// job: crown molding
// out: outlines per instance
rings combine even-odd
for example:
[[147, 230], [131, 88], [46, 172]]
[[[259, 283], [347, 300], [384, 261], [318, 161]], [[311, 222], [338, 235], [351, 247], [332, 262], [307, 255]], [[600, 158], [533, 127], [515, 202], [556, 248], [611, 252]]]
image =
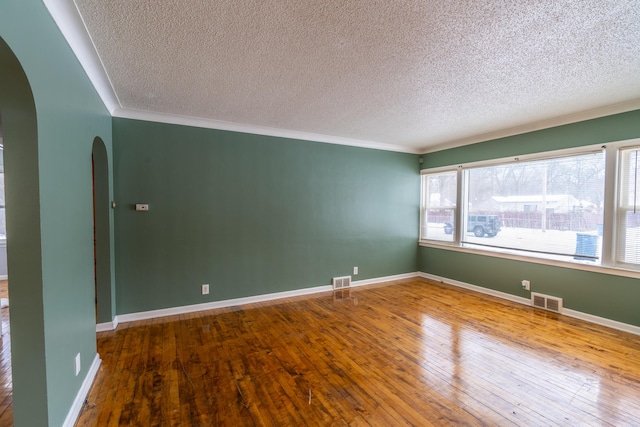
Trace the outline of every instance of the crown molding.
[[44, 3], [90, 80], [102, 101], [112, 117], [116, 117], [149, 121], [214, 129], [318, 142], [372, 149], [418, 154], [418, 149], [398, 145], [299, 131], [246, 124], [143, 111], [123, 108], [120, 102], [83, 20], [73, 0], [43, 0]]
[[95, 89], [110, 114], [117, 108], [120, 107], [120, 103], [115, 92], [93, 42], [88, 32], [85, 24], [75, 4], [72, 0], [43, 0], [43, 2], [77, 58]]
[[634, 99], [632, 100], [578, 112], [525, 124], [518, 126], [482, 134], [445, 143], [424, 147], [418, 151], [423, 155], [435, 152], [458, 147], [527, 133], [560, 126], [603, 117], [640, 109], [640, 99]]
[[73, 0], [42, 0], [83, 68], [99, 96], [112, 117], [117, 117], [214, 129], [334, 144], [423, 155], [452, 148], [516, 135], [640, 109], [640, 99], [637, 99], [543, 120], [447, 142], [416, 148], [400, 145], [291, 130], [246, 124], [135, 110], [123, 108], [117, 96], [103, 64], [81, 16]]
[[211, 129], [237, 132], [267, 136], [309, 141], [371, 149], [418, 154], [417, 150], [408, 147], [377, 142], [299, 131], [246, 124], [240, 123], [206, 119], [169, 114], [152, 112], [122, 108], [118, 108], [111, 114], [114, 117], [180, 125]]

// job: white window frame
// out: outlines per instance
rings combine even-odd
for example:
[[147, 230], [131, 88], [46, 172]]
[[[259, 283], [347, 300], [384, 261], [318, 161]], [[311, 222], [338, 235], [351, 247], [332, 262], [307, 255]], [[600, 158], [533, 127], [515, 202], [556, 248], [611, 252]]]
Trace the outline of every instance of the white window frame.
[[620, 249], [619, 241], [626, 239], [622, 235], [622, 231], [627, 229], [623, 228], [620, 223], [626, 215], [625, 214], [633, 210], [633, 206], [626, 206], [622, 203], [624, 187], [622, 185], [624, 170], [622, 162], [623, 150], [640, 150], [640, 144], [636, 145], [630, 145], [621, 147], [617, 152], [618, 170], [616, 175], [617, 177], [616, 185], [617, 185], [614, 222], [615, 228], [615, 232], [612, 237], [612, 245], [613, 249], [612, 254], [612, 262], [616, 265], [621, 266], [625, 268], [640, 269], [640, 264], [629, 263], [618, 260], [622, 255], [616, 252]]
[[[432, 241], [444, 245], [454, 245], [458, 240], [458, 229], [461, 228], [456, 226], [459, 222], [459, 217], [458, 212], [459, 210], [460, 181], [460, 176], [458, 168], [454, 167], [447, 167], [443, 168], [429, 169], [428, 172], [421, 173], [421, 186], [420, 219], [420, 227], [419, 234], [421, 241]], [[448, 174], [451, 173], [456, 173], [456, 206], [437, 206], [441, 209], [450, 209], [453, 211], [454, 221], [454, 228], [453, 241], [437, 240], [424, 239], [422, 231], [423, 225], [426, 217], [427, 207], [427, 201], [425, 197], [426, 193], [425, 182], [428, 176], [444, 174]]]
[[[440, 167], [422, 170], [421, 175], [446, 172], [457, 170], [458, 175], [457, 180], [458, 188], [457, 195], [456, 218], [457, 225], [452, 242], [422, 239], [421, 235], [419, 244], [423, 246], [440, 248], [462, 252], [473, 253], [548, 265], [556, 265], [575, 269], [601, 272], [628, 277], [640, 278], [640, 265], [631, 265], [617, 262], [616, 249], [619, 190], [620, 175], [619, 166], [621, 155], [620, 150], [640, 145], [640, 139], [633, 139], [545, 152]], [[523, 251], [499, 250], [462, 246], [462, 229], [466, 229], [465, 219], [467, 206], [464, 202], [468, 195], [464, 181], [468, 175], [463, 172], [467, 169], [524, 161], [540, 160], [591, 153], [605, 149], [605, 176], [602, 251], [600, 264], [585, 263], [575, 260], [553, 260], [538, 254], [530, 254]], [[426, 207], [426, 201], [422, 200], [425, 192], [421, 189], [421, 225]]]

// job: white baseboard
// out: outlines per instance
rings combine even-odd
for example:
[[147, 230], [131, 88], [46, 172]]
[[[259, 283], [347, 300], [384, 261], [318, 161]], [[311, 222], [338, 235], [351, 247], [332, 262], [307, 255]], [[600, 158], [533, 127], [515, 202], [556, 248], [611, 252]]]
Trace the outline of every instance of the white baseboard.
[[408, 273], [389, 276], [375, 278], [355, 281], [352, 281], [351, 284], [352, 287], [364, 286], [374, 284], [406, 279], [418, 277], [420, 273], [416, 272], [411, 272], [413, 273]]
[[[474, 285], [468, 283], [420, 272], [419, 277], [436, 281], [467, 289], [526, 305], [531, 305], [531, 300], [526, 298]], [[562, 315], [579, 319], [603, 326], [637, 335], [640, 335], [640, 327], [609, 319], [574, 310], [563, 308]]]
[[86, 398], [92, 385], [101, 363], [101, 360], [98, 354], [96, 354], [93, 361], [81, 386], [63, 424], [63, 427], [73, 427], [75, 424], [79, 415]]
[[124, 314], [116, 316], [117, 323], [121, 323], [184, 314], [195, 312], [260, 302], [324, 292], [331, 291], [331, 286], [327, 285], [290, 291], [247, 297], [183, 306], [133, 313]]
[[101, 332], [114, 330], [117, 328], [118, 324], [118, 316], [114, 317], [113, 321], [109, 322], [102, 323], [96, 324], [96, 332]]
[[[119, 323], [163, 317], [234, 306], [263, 302], [292, 297], [307, 295], [324, 292], [329, 292], [333, 290], [332, 285], [325, 285], [310, 288], [306, 288], [289, 291], [232, 299], [170, 308], [125, 314], [116, 316], [112, 322], [103, 323], [96, 325], [97, 332], [112, 330], [116, 329]], [[352, 281], [351, 286], [356, 287], [416, 277], [419, 277], [417, 272], [368, 279], [357, 281]]]
[[506, 293], [459, 281], [420, 272], [419, 276], [423, 278], [452, 285], [470, 290], [504, 299], [510, 300], [510, 301], [526, 305], [531, 305], [531, 300], [526, 298]]
[[8, 280], [8, 275], [0, 275], [0, 280]]
[[586, 321], [603, 326], [637, 335], [640, 335], [640, 327], [609, 319], [597, 316], [582, 312], [576, 311], [571, 309], [563, 308], [562, 310], [562, 314], [571, 317]]

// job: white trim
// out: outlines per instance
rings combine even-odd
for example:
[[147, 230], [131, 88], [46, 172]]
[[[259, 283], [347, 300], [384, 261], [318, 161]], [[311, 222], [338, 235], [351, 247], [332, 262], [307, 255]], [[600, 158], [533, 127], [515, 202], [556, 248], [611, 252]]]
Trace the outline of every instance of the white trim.
[[73, 0], [43, 0], [44, 4], [80, 63], [98, 94], [108, 111], [112, 114], [114, 110], [120, 106], [120, 103], [110, 81], [92, 40], [87, 30], [84, 22]]
[[[481, 167], [498, 166], [526, 162], [545, 160], [551, 160], [566, 157], [602, 153], [607, 145], [617, 146], [624, 141], [614, 141], [610, 143], [593, 144], [575, 147], [544, 151], [492, 159], [474, 161], [431, 168], [425, 168], [420, 171], [421, 175], [425, 175], [441, 173], [448, 171], [473, 169]], [[638, 139], [626, 140], [623, 142], [635, 141]]]
[[569, 309], [563, 306], [562, 310], [562, 314], [568, 316], [603, 326], [637, 335], [640, 335], [640, 327], [609, 319]]
[[576, 261], [563, 261], [533, 256], [532, 254], [526, 256], [506, 252], [485, 250], [458, 246], [454, 243], [431, 241], [419, 241], [419, 246], [472, 254], [525, 262], [572, 269], [631, 278], [640, 279], [640, 271], [622, 268], [618, 266], [592, 265]]
[[111, 116], [115, 117], [189, 126], [295, 139], [357, 147], [415, 154], [420, 153], [418, 149], [400, 145], [321, 134], [262, 126], [182, 116], [177, 115], [136, 110], [124, 108], [119, 100], [100, 57], [79, 11], [73, 0], [43, 0], [44, 4], [80, 63]]
[[184, 314], [201, 311], [255, 303], [285, 298], [332, 291], [332, 287], [329, 285], [315, 287], [255, 296], [232, 299], [199, 304], [188, 305], [141, 312], [124, 314], [116, 316], [118, 323], [128, 322]]
[[435, 281], [452, 285], [470, 290], [489, 295], [525, 305], [531, 305], [531, 301], [530, 299], [518, 296], [471, 284], [426, 273], [420, 272], [419, 277]]
[[[640, 269], [630, 264], [626, 265], [615, 261], [616, 219], [618, 215], [617, 186], [620, 180], [618, 173], [618, 151], [627, 147], [633, 147], [640, 144], [640, 137], [575, 147], [496, 159], [476, 161], [458, 165], [452, 165], [422, 169], [421, 176], [453, 172], [455, 167], [458, 172], [458, 186], [456, 196], [456, 206], [465, 206], [469, 204], [463, 199], [469, 196], [466, 187], [469, 176], [463, 171], [482, 166], [500, 165], [516, 162], [523, 162], [589, 154], [605, 150], [605, 207], [603, 221], [601, 263], [583, 262], [571, 259], [571, 254], [559, 259], [550, 258], [548, 254], [529, 252], [525, 249], [509, 248], [480, 248], [476, 246], [464, 245], [460, 235], [465, 228], [464, 224], [466, 219], [462, 208], [457, 211], [456, 221], [462, 227], [456, 227], [456, 234], [453, 240], [449, 242], [424, 239], [420, 235], [419, 245], [423, 246], [494, 257], [555, 266], [631, 278], [640, 278]], [[421, 222], [423, 219], [424, 201], [421, 199]], [[425, 191], [423, 178], [421, 192]], [[461, 182], [466, 185], [461, 188]]]
[[[332, 285], [324, 285], [315, 287], [247, 297], [191, 305], [119, 315], [114, 318], [114, 330], [120, 322], [121, 323], [189, 313], [201, 311], [228, 307], [269, 301], [293, 297], [333, 291]], [[408, 278], [418, 277], [418, 272], [395, 275], [363, 280], [352, 282], [351, 287], [363, 286]]]
[[92, 363], [71, 407], [63, 424], [63, 427], [73, 427], [75, 424], [79, 415], [83, 405], [92, 385], [101, 363], [101, 360], [98, 354], [96, 354]]
[[426, 154], [467, 145], [523, 134], [580, 122], [608, 116], [632, 111], [640, 109], [640, 99], [632, 100], [575, 113], [538, 121], [506, 129], [499, 130], [444, 143], [422, 148], [420, 154]]
[[117, 108], [112, 113], [113, 117], [146, 121], [228, 131], [309, 141], [382, 150], [418, 154], [418, 150], [403, 146], [372, 141], [349, 138], [292, 130], [240, 123], [184, 116], [171, 114], [152, 112], [122, 108]]
[[102, 332], [114, 330], [117, 328], [118, 324], [118, 318], [116, 315], [113, 320], [110, 322], [108, 322], [96, 324], [96, 332]]
[[[188, 124], [194, 126], [243, 132], [263, 134], [259, 129], [269, 130], [265, 135], [285, 137], [344, 145], [420, 154], [426, 154], [447, 149], [535, 131], [640, 109], [640, 99], [632, 100], [526, 124], [506, 129], [499, 130], [417, 149], [404, 146], [344, 138], [289, 130], [264, 128], [254, 126], [189, 118], [181, 118], [186, 122], [166, 122], [176, 124], [185, 124], [190, 121], [209, 122], [208, 126]], [[121, 114], [150, 115], [169, 117], [169, 115], [123, 110], [100, 58], [83, 20], [73, 0], [43, 0], [46, 7], [84, 69], [102, 101], [113, 117], [125, 117]], [[221, 124], [230, 125], [234, 128], [216, 127]], [[164, 121], [156, 119], [145, 119], [153, 121]]]
[[374, 284], [387, 282], [412, 278], [419, 277], [419, 273], [417, 272], [408, 273], [388, 276], [369, 279], [354, 281], [351, 282], [351, 287], [356, 287], [369, 285]]
[[[455, 164], [450, 165], [441, 166], [430, 168], [425, 168], [420, 170], [420, 176], [439, 174], [443, 174], [449, 172], [457, 172], [463, 166]], [[422, 164], [420, 167], [422, 168]]]
[[[525, 305], [531, 306], [531, 301], [530, 299], [475, 285], [426, 273], [420, 272], [418, 275], [423, 278], [471, 290]], [[640, 336], [640, 327], [578, 311], [563, 307], [562, 315], [586, 321], [592, 323]]]
[[0, 280], [8, 280], [8, 275], [0, 275]]

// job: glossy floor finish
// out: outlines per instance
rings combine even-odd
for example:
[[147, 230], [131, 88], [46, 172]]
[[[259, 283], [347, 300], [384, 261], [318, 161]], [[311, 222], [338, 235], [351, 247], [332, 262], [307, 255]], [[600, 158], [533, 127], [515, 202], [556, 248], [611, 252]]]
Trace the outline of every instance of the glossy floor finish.
[[119, 325], [118, 330], [98, 334], [98, 349], [103, 362], [78, 422], [77, 426], [226, 426], [429, 425], [610, 426], [640, 425], [640, 337], [422, 279], [411, 279], [388, 284], [323, 294]]
[[[0, 427], [13, 426], [12, 395], [11, 349], [10, 337], [9, 316], [9, 307], [1, 307], [0, 324], [0, 394]], [[0, 280], [0, 298], [8, 299], [8, 284], [7, 280]]]

